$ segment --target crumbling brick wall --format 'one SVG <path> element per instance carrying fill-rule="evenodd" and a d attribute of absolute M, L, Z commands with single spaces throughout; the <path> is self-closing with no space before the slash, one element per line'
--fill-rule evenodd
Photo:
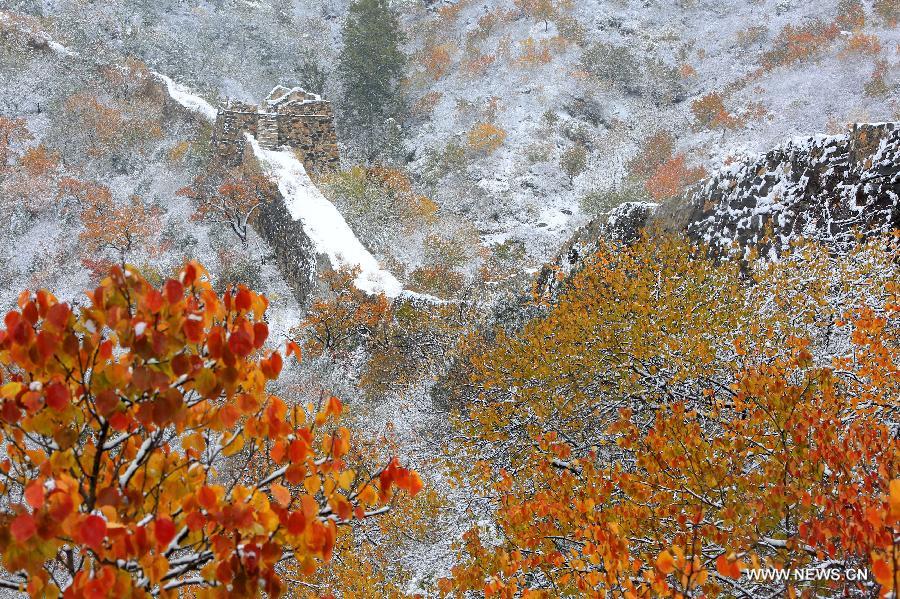
<path fill-rule="evenodd" d="M 339 166 L 339 157 L 333 111 L 330 103 L 326 101 L 315 101 L 300 103 L 292 103 L 277 107 L 278 136 L 279 144 L 296 149 L 308 171 L 317 171 L 336 170 Z"/>
<path fill-rule="evenodd" d="M 283 102 L 264 102 L 262 107 L 235 101 L 231 101 L 220 107 L 213 131 L 212 143 L 215 150 L 215 159 L 225 167 L 232 167 L 241 163 L 244 153 L 245 133 L 252 133 L 266 149 L 286 147 L 295 149 L 308 172 L 320 172 L 337 169 L 339 165 L 339 154 L 334 124 L 334 115 L 331 103 L 295 89 Z M 268 125 L 274 121 L 278 133 L 268 131 Z M 263 124 L 267 125 L 262 132 L 258 130 Z"/>

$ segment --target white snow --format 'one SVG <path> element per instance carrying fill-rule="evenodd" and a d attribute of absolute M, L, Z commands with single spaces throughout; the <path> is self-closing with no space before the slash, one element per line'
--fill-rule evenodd
<path fill-rule="evenodd" d="M 389 297 L 396 297 L 403 292 L 402 284 L 389 272 L 381 268 L 377 261 L 358 239 L 335 206 L 319 191 L 310 179 L 302 164 L 290 150 L 268 150 L 261 147 L 252 135 L 246 134 L 247 139 L 260 163 L 277 184 L 288 211 L 293 219 L 301 221 L 304 229 L 318 252 L 327 256 L 335 269 L 346 268 L 360 268 L 355 283 L 358 288 L 370 294 L 382 293 Z"/>
<path fill-rule="evenodd" d="M 185 86 L 174 81 L 170 78 L 160 73 L 154 71 L 153 75 L 158 78 L 166 84 L 169 95 L 177 102 L 181 105 L 190 110 L 198 113 L 211 122 L 215 121 L 217 114 L 217 109 L 208 102 L 199 96 L 193 93 Z"/>

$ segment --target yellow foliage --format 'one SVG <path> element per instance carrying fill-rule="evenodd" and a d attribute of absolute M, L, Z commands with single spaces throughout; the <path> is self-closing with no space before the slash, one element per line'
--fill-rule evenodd
<path fill-rule="evenodd" d="M 491 154 L 499 148 L 503 143 L 507 135 L 504 130 L 490 123 L 482 123 L 475 126 L 468 134 L 468 144 L 471 150 L 487 154 Z"/>

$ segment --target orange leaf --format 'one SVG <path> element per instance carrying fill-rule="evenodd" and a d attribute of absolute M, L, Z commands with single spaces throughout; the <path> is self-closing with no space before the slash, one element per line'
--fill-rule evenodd
<path fill-rule="evenodd" d="M 657 556 L 656 564 L 657 568 L 662 573 L 667 575 L 674 571 L 675 568 L 673 556 L 666 549 Z"/>
<path fill-rule="evenodd" d="M 41 508 L 44 503 L 45 494 L 43 482 L 40 480 L 34 480 L 26 486 L 24 496 L 27 503 L 36 510 Z"/>
<path fill-rule="evenodd" d="M 291 495 L 289 490 L 282 485 L 276 483 L 271 486 L 270 490 L 272 495 L 275 500 L 282 508 L 286 508 L 291 503 Z"/>
<path fill-rule="evenodd" d="M 900 518 L 900 478 L 894 479 L 890 482 L 889 502 L 891 515 L 896 518 Z"/>

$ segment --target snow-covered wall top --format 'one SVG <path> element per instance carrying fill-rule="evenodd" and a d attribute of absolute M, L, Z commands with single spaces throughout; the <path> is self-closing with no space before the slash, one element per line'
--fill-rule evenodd
<path fill-rule="evenodd" d="M 205 119 L 210 122 L 214 122 L 217 115 L 217 110 L 211 104 L 201 97 L 193 93 L 184 85 L 177 83 L 167 76 L 155 72 L 152 74 L 164 83 L 171 98 L 177 103 L 191 111 L 200 114 Z"/>
<path fill-rule="evenodd" d="M 382 293 L 389 297 L 396 297 L 403 291 L 402 285 L 392 274 L 381 268 L 377 261 L 358 239 L 335 206 L 327 200 L 309 178 L 302 164 L 291 150 L 268 150 L 262 147 L 254 137 L 247 136 L 253 152 L 263 168 L 277 185 L 285 206 L 292 220 L 302 223 L 304 233 L 312 243 L 314 251 L 327 257 L 333 269 L 359 269 L 355 282 L 358 288 L 369 293 Z"/>

